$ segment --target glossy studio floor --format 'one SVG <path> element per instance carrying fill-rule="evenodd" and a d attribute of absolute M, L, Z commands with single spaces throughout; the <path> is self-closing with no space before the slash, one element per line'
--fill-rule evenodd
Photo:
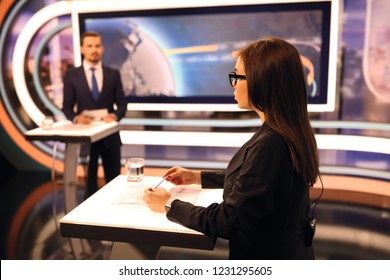
<path fill-rule="evenodd" d="M 318 223 L 314 244 L 317 259 L 340 260 L 338 259 L 365 260 L 390 259 L 390 194 L 379 191 L 389 189 L 388 182 L 365 179 L 324 176 L 324 182 L 327 187 L 315 212 Z M 17 172 L 5 163 L 2 163 L 1 182 L 3 182 L 1 190 L 1 254 L 2 259 L 44 260 L 49 259 L 74 259 L 68 239 L 60 236 L 58 225 L 58 219 L 64 215 L 63 208 L 63 191 L 60 180 L 52 184 L 51 174 L 43 172 Z M 162 246 L 156 258 L 160 259 L 227 259 L 227 244 L 225 240 L 217 240 L 214 251 L 183 249 Z M 120 250 L 112 254 L 113 247 L 111 242 L 89 241 L 92 249 L 82 257 L 86 259 L 135 259 L 139 257 L 136 251 L 126 249 L 129 244 L 122 244 L 123 254 Z M 83 196 L 83 184 L 81 180 L 79 190 L 80 201 Z M 318 195 L 320 190 L 316 188 L 313 192 L 314 197 Z M 350 191 L 356 188 L 360 191 Z"/>

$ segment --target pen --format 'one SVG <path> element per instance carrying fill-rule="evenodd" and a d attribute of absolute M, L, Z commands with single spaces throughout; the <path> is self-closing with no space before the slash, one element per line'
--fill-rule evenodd
<path fill-rule="evenodd" d="M 167 177 L 168 176 L 164 176 L 162 180 L 152 189 L 155 190 L 164 182 Z"/>

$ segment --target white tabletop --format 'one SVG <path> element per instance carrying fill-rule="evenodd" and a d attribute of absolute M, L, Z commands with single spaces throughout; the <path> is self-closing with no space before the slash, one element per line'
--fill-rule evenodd
<path fill-rule="evenodd" d="M 124 175 L 120 175 L 70 212 L 60 220 L 61 234 L 66 237 L 70 237 L 96 239 L 138 243 L 153 242 L 161 245 L 197 248 L 211 249 L 214 245 L 215 240 L 209 238 L 198 232 L 169 221 L 166 217 L 165 213 L 159 213 L 151 211 L 146 205 L 129 204 L 117 204 L 118 198 L 137 183 L 127 182 L 127 177 Z M 222 201 L 222 189 L 202 189 L 194 204 L 202 206 L 207 206 L 212 203 Z M 156 184 L 162 179 L 159 177 L 149 177 L 142 179 L 142 184 Z M 171 183 L 165 182 L 162 186 L 166 187 Z M 194 188 L 200 188 L 200 186 L 191 186 Z"/>
<path fill-rule="evenodd" d="M 47 141 L 54 140 L 68 142 L 94 142 L 120 130 L 118 122 L 111 122 L 107 123 L 101 122 L 94 122 L 90 124 L 86 125 L 80 124 L 74 124 L 69 121 L 60 121 L 53 124 L 52 128 L 48 129 L 44 129 L 40 127 L 27 131 L 25 134 L 26 139 L 31 140 L 38 140 Z"/>

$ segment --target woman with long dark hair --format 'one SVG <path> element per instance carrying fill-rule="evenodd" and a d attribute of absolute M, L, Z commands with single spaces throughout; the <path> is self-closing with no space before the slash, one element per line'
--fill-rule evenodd
<path fill-rule="evenodd" d="M 206 207 L 197 206 L 174 198 L 163 188 L 145 190 L 144 200 L 153 211 L 167 211 L 167 218 L 209 236 L 229 239 L 229 259 L 315 259 L 312 246 L 313 229 L 308 214 L 310 207 L 309 189 L 313 186 L 320 174 L 317 148 L 315 138 L 309 121 L 307 107 L 307 95 L 303 67 L 300 56 L 295 47 L 286 41 L 275 37 L 268 37 L 249 45 L 239 51 L 234 71 L 229 74 L 229 81 L 234 90 L 234 96 L 239 108 L 256 111 L 263 123 L 249 141 L 244 144 L 233 157 L 225 171 L 206 171 L 190 170 L 180 167 L 173 167 L 166 172 L 167 180 L 176 185 L 201 184 L 203 188 L 223 188 L 223 201 Z"/>

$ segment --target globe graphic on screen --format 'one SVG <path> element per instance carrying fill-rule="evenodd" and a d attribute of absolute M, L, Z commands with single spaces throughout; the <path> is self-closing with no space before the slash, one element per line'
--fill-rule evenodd
<path fill-rule="evenodd" d="M 124 91 L 126 96 L 150 97 L 151 96 L 175 96 L 175 82 L 173 72 L 169 63 L 162 49 L 146 34 L 138 29 L 136 25 L 127 20 L 121 22 L 115 21 L 108 24 L 101 25 L 97 22 L 91 25 L 89 29 L 99 32 L 103 36 L 104 50 L 103 63 L 112 67 L 116 68 L 120 71 Z"/>

